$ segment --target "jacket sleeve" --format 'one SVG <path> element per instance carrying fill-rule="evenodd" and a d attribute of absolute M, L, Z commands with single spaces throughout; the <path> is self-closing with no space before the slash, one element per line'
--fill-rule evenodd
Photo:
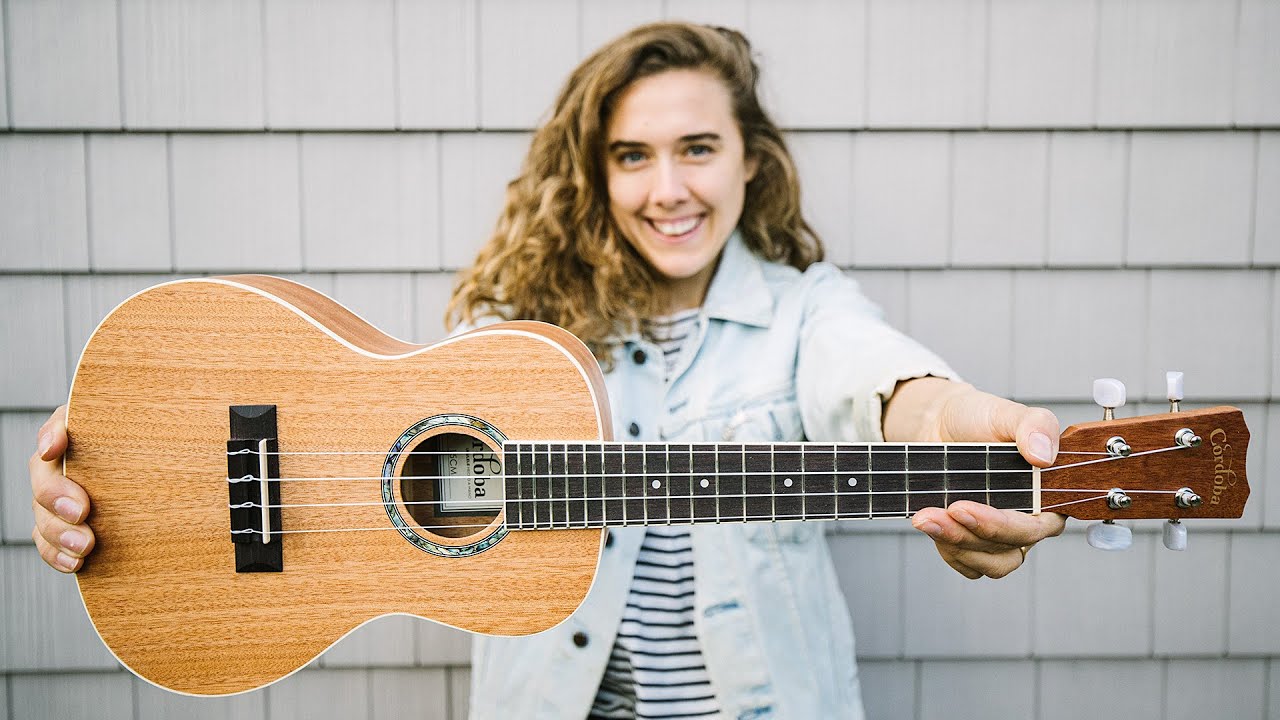
<path fill-rule="evenodd" d="M 882 408 L 900 381 L 926 376 L 959 379 L 953 370 L 938 356 L 885 322 L 882 310 L 861 292 L 856 282 L 831 265 L 819 262 L 806 271 L 809 288 L 800 332 L 796 376 L 797 398 L 806 435 L 810 440 L 882 442 Z"/>

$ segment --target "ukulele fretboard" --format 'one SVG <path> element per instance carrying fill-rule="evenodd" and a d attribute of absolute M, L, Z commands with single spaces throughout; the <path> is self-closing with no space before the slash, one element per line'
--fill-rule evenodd
<path fill-rule="evenodd" d="M 1034 498 L 1034 471 L 1011 444 L 842 444 L 796 443 L 787 444 L 549 443 L 508 442 L 504 447 L 505 503 L 507 526 L 512 529 L 558 529 L 657 524 L 700 524 L 798 520 L 822 520 L 908 517 L 924 507 L 943 507 L 958 500 L 972 500 L 1004 509 L 1032 511 Z"/>

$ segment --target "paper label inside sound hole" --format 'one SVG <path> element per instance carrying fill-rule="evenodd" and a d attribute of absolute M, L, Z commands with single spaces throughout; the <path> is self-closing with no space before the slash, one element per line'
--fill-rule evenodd
<path fill-rule="evenodd" d="M 451 434 L 445 437 L 439 463 L 442 507 L 443 512 L 470 512 L 481 513 L 496 512 L 501 509 L 504 498 L 504 486 L 501 475 L 501 463 L 497 455 L 484 443 L 477 439 L 465 435 Z"/>

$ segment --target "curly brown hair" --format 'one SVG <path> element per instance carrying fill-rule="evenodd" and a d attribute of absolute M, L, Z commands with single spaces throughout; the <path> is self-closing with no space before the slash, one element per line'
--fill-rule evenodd
<path fill-rule="evenodd" d="M 745 156 L 758 162 L 758 170 L 747 185 L 739 229 L 747 246 L 760 257 L 803 269 L 824 256 L 821 240 L 802 215 L 797 171 L 779 130 L 762 108 L 756 95 L 759 72 L 746 37 L 732 29 L 681 23 L 655 23 L 637 27 L 593 53 L 574 70 L 558 96 L 552 117 L 535 134 L 519 175 L 507 185 L 505 205 L 494 232 L 470 269 L 461 271 L 446 313 L 446 324 L 473 323 L 480 317 L 541 320 L 563 327 L 582 339 L 607 368 L 622 333 L 636 330 L 641 319 L 661 313 L 657 273 L 620 233 L 610 214 L 605 165 L 608 122 L 619 98 L 634 81 L 670 70 L 695 69 L 712 73 L 729 89 L 733 113 L 743 137 Z"/>

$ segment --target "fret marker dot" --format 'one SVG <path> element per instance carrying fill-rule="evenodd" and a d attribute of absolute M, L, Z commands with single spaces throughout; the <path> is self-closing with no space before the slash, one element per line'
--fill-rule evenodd
<path fill-rule="evenodd" d="M 851 487 L 855 487 L 857 483 L 857 479 L 855 478 L 849 478 L 848 481 L 848 485 Z"/>
<path fill-rule="evenodd" d="M 705 478 L 701 480 L 700 485 L 703 489 L 709 487 L 709 480 Z"/>
<path fill-rule="evenodd" d="M 792 479 L 787 477 L 784 481 L 784 486 L 787 487 L 792 487 L 793 483 Z"/>
<path fill-rule="evenodd" d="M 655 490 L 656 489 L 660 488 L 661 484 L 659 480 L 655 480 L 652 482 L 652 486 Z"/>

